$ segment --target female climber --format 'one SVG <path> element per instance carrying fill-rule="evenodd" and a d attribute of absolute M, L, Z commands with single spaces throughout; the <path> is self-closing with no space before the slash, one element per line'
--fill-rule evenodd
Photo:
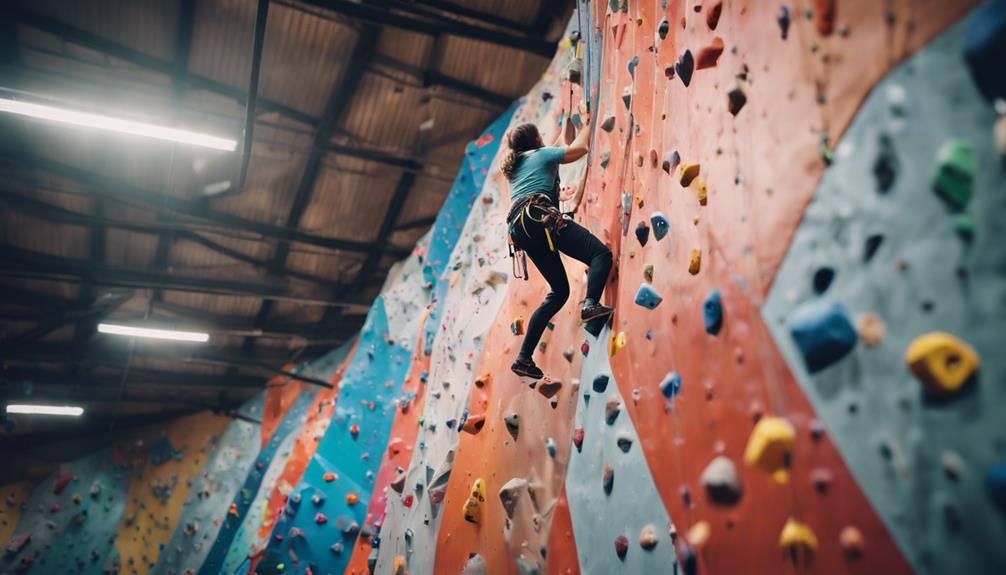
<path fill-rule="evenodd" d="M 512 206 L 507 219 L 509 235 L 515 248 L 526 253 L 548 283 L 551 290 L 529 320 L 521 349 L 511 368 L 518 375 L 540 380 L 544 374 L 534 363 L 532 355 L 550 320 L 568 300 L 569 285 L 560 252 L 589 266 L 585 298 L 581 306 L 581 320 L 585 322 L 611 314 L 613 310 L 600 304 L 600 300 L 612 263 L 611 250 L 591 233 L 574 221 L 563 217 L 559 209 L 559 190 L 558 165 L 576 161 L 588 152 L 589 136 L 589 119 L 585 119 L 579 134 L 566 146 L 545 146 L 535 124 L 526 123 L 514 128 L 506 137 L 510 152 L 502 163 L 501 170 L 509 182 Z"/>

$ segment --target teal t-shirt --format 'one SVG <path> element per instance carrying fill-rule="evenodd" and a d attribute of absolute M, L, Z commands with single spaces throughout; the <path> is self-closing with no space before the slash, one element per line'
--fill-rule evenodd
<path fill-rule="evenodd" d="M 512 204 L 521 198 L 540 193 L 550 196 L 557 207 L 559 202 L 556 186 L 559 166 L 565 154 L 565 149 L 557 147 L 543 147 L 531 151 L 525 152 L 510 180 L 510 195 Z"/>

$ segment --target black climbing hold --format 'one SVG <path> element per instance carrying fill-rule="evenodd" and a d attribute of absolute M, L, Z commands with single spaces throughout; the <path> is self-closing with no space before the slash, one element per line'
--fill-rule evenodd
<path fill-rule="evenodd" d="M 787 40 L 789 27 L 791 22 L 790 17 L 790 10 L 786 5 L 780 7 L 778 14 L 777 21 L 781 31 L 781 39 Z"/>
<path fill-rule="evenodd" d="M 830 267 L 822 267 L 816 271 L 813 277 L 813 288 L 816 294 L 820 295 L 827 291 L 833 280 L 836 272 Z"/>
<path fill-rule="evenodd" d="M 635 230 L 635 234 L 641 246 L 645 246 L 647 243 L 649 238 L 650 230 L 649 226 L 643 221 L 639 221 Z"/>
<path fill-rule="evenodd" d="M 885 193 L 889 191 L 893 186 L 897 176 L 899 164 L 895 149 L 893 140 L 889 134 L 883 133 L 879 136 L 878 143 L 878 155 L 873 166 L 873 173 L 877 183 L 878 190 Z"/>
<path fill-rule="evenodd" d="M 882 234 L 873 234 L 867 238 L 864 248 L 864 262 L 868 262 L 873 258 L 883 241 L 884 237 Z"/>
<path fill-rule="evenodd" d="M 740 87 L 734 87 L 728 94 L 728 111 L 734 116 L 736 116 L 746 104 L 747 98 L 745 94 Z"/>
<path fill-rule="evenodd" d="M 658 34 L 661 39 L 665 39 L 669 31 L 669 24 L 666 18 L 661 20 L 658 27 Z"/>
<path fill-rule="evenodd" d="M 677 75 L 683 83 L 685 87 L 689 87 L 695 63 L 690 50 L 686 49 L 684 53 L 679 58 L 675 64 L 674 68 Z"/>
<path fill-rule="evenodd" d="M 606 389 L 609 381 L 609 377 L 604 374 L 600 374 L 594 378 L 592 386 L 594 392 L 599 393 L 603 393 Z"/>

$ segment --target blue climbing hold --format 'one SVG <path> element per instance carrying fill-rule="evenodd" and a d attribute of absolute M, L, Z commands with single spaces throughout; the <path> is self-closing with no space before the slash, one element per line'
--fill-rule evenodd
<path fill-rule="evenodd" d="M 665 237 L 669 230 L 669 222 L 666 216 L 661 212 L 657 211 L 652 214 L 650 218 L 654 236 L 657 241 L 659 241 Z"/>
<path fill-rule="evenodd" d="M 654 309 L 662 302 L 662 297 L 647 283 L 640 284 L 640 286 L 635 296 L 635 302 L 636 304 L 649 309 Z"/>
<path fill-rule="evenodd" d="M 600 374 L 595 377 L 593 381 L 592 387 L 594 392 L 599 393 L 603 393 L 606 389 L 609 381 L 609 377 L 604 374 Z"/>
<path fill-rule="evenodd" d="M 1003 74 L 1002 64 L 1006 59 L 1006 2 L 987 2 L 972 14 L 964 43 L 963 52 L 964 59 L 968 65 L 973 79 L 983 96 L 992 101 L 998 98 L 1006 98 L 1006 74 Z"/>
<path fill-rule="evenodd" d="M 635 70 L 639 62 L 639 55 L 635 55 L 628 63 L 627 68 L 630 74 L 634 79 Z"/>
<path fill-rule="evenodd" d="M 680 390 L 682 382 L 681 376 L 675 372 L 669 372 L 662 381 L 660 385 L 661 392 L 666 398 L 671 399 L 677 395 Z"/>
<path fill-rule="evenodd" d="M 1006 512 L 1006 462 L 1002 462 L 992 465 L 987 471 L 985 477 L 985 484 L 988 495 L 994 504 L 998 506 L 1000 510 Z"/>
<path fill-rule="evenodd" d="M 810 373 L 819 372 L 847 355 L 856 346 L 857 334 L 841 304 L 829 300 L 815 299 L 803 304 L 796 309 L 790 319 L 792 336 L 802 355 Z"/>
<path fill-rule="evenodd" d="M 722 326 L 723 314 L 721 295 L 719 289 L 714 289 L 704 302 L 703 311 L 705 330 L 709 335 L 718 335 Z"/>
<path fill-rule="evenodd" d="M 637 226 L 635 230 L 635 234 L 641 246 L 645 246 L 648 241 L 650 232 L 650 228 L 644 221 L 640 221 Z"/>

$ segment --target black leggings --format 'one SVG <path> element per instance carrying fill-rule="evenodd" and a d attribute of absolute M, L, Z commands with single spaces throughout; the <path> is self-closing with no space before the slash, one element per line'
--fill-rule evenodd
<path fill-rule="evenodd" d="M 525 251 L 551 288 L 545 299 L 532 315 L 528 323 L 519 358 L 530 359 L 550 319 L 562 308 L 569 296 L 569 284 L 559 251 L 589 266 L 586 293 L 586 298 L 599 302 L 612 265 L 612 255 L 610 249 L 586 229 L 573 221 L 567 219 L 560 233 L 549 230 L 553 244 L 558 251 L 551 251 L 543 226 L 527 217 L 523 218 L 523 227 L 519 216 L 511 228 L 514 246 Z M 544 214 L 544 210 L 533 206 L 530 210 L 537 220 Z"/>

